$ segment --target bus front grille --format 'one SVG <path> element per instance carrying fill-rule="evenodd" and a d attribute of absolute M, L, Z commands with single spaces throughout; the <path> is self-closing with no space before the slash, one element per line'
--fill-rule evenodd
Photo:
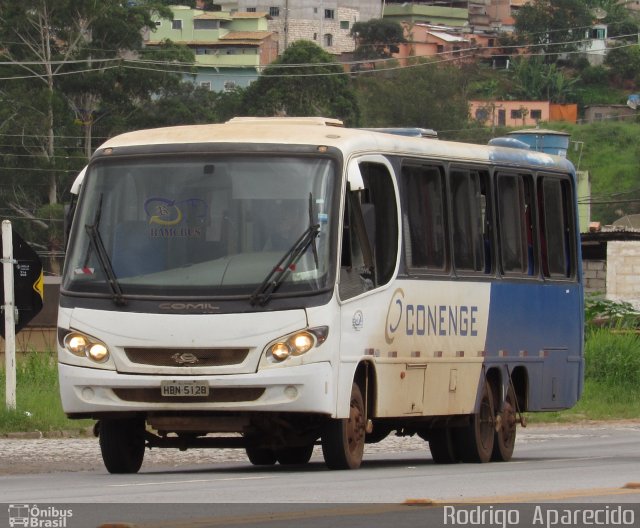
<path fill-rule="evenodd" d="M 167 397 L 161 395 L 160 388 L 112 388 L 114 394 L 123 401 L 149 403 L 228 403 L 254 401 L 260 398 L 264 394 L 265 389 L 261 387 L 250 387 L 246 388 L 212 388 L 207 396 L 178 396 Z"/>
<path fill-rule="evenodd" d="M 242 364 L 249 352 L 249 348 L 154 348 L 126 347 L 124 351 L 129 361 L 135 364 L 168 367 L 209 367 Z"/>

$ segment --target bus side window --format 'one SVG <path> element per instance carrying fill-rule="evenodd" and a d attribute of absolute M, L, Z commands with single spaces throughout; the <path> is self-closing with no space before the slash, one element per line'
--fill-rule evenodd
<path fill-rule="evenodd" d="M 491 245 L 489 205 L 487 198 L 486 174 L 464 169 L 452 169 L 450 176 L 450 184 L 452 223 L 451 223 L 454 265 L 457 271 L 491 273 Z"/>
<path fill-rule="evenodd" d="M 504 273 L 512 275 L 533 275 L 535 268 L 535 239 L 533 231 L 531 205 L 533 197 L 531 189 L 531 179 L 529 175 L 515 174 L 499 174 L 497 181 L 498 222 L 499 226 L 501 266 Z"/>
<path fill-rule="evenodd" d="M 405 188 L 406 204 L 406 210 L 403 216 L 403 228 L 405 243 L 405 249 L 408 267 L 415 271 L 427 270 L 432 271 L 443 271 L 447 268 L 445 214 L 442 171 L 437 167 L 406 164 L 402 167 L 403 184 Z"/>
<path fill-rule="evenodd" d="M 570 203 L 571 195 L 569 182 L 555 177 L 543 176 L 539 182 L 538 190 L 541 212 L 540 211 L 542 262 L 542 269 L 545 277 L 554 278 L 568 278 L 574 274 L 572 257 L 574 250 L 571 242 L 572 238 L 571 207 Z"/>
<path fill-rule="evenodd" d="M 390 281 L 395 270 L 398 247 L 398 229 L 396 195 L 391 177 L 386 167 L 380 163 L 360 162 L 359 167 L 364 181 L 365 189 L 358 192 L 347 189 L 348 197 L 346 201 L 343 236 L 339 292 L 342 299 L 351 298 Z"/>

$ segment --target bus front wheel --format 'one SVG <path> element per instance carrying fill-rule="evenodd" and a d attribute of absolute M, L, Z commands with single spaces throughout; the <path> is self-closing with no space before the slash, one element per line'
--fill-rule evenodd
<path fill-rule="evenodd" d="M 366 429 L 366 417 L 363 397 L 359 385 L 353 382 L 351 393 L 349 418 L 331 420 L 327 425 L 322 435 L 322 449 L 326 465 L 331 469 L 356 469 L 361 465 L 364 449 Z"/>
<path fill-rule="evenodd" d="M 99 443 L 104 464 L 109 473 L 116 474 L 137 473 L 143 462 L 145 447 L 145 424 L 143 419 L 135 418 L 128 418 L 124 419 L 105 419 L 100 421 L 99 430 Z"/>

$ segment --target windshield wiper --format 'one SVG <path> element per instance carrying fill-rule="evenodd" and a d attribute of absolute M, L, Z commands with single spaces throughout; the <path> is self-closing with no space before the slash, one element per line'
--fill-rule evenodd
<path fill-rule="evenodd" d="M 102 194 L 95 215 L 93 225 L 85 224 L 85 229 L 89 237 L 91 243 L 94 248 L 97 257 L 103 272 L 106 276 L 107 282 L 113 294 L 113 299 L 116 305 L 124 305 L 126 304 L 120 284 L 116 276 L 110 259 L 106 250 L 100 233 L 98 228 L 99 226 L 102 207 Z"/>
<path fill-rule="evenodd" d="M 309 226 L 305 231 L 283 256 L 265 278 L 261 284 L 250 297 L 250 301 L 251 305 L 260 304 L 262 307 L 268 303 L 272 295 L 284 281 L 287 276 L 293 267 L 302 256 L 311 244 L 313 248 L 315 261 L 317 266 L 317 251 L 315 245 L 315 239 L 318 235 L 320 231 L 320 224 L 315 224 Z"/>

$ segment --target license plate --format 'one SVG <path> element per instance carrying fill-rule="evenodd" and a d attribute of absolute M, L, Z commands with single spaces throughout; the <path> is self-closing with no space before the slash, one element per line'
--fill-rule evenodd
<path fill-rule="evenodd" d="M 164 397 L 204 397 L 209 395 L 209 386 L 206 382 L 200 381 L 170 381 L 166 380 L 161 382 L 161 395 Z"/>

